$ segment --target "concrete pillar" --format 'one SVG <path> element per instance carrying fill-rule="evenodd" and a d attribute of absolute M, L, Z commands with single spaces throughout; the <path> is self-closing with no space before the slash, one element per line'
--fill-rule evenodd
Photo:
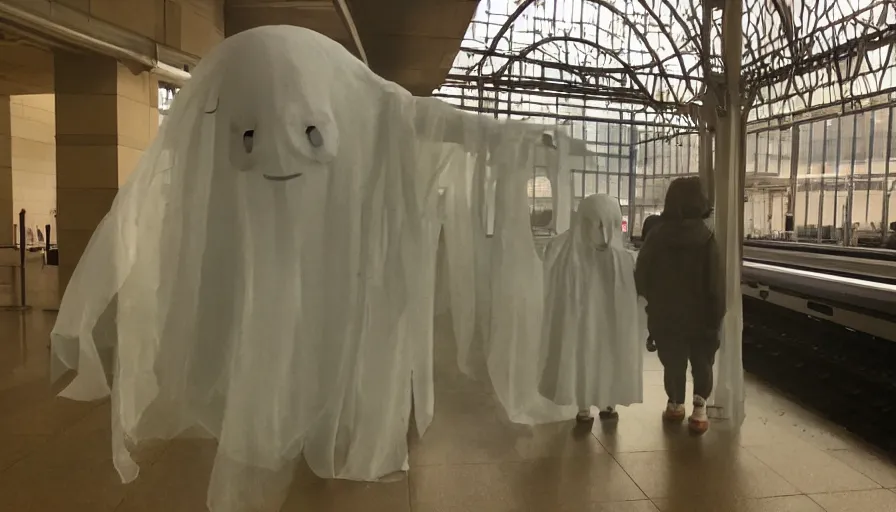
<path fill-rule="evenodd" d="M 137 164 L 143 152 L 148 146 L 158 127 L 158 83 L 147 73 L 135 74 L 111 58 L 95 55 L 57 53 L 55 60 L 57 184 L 57 237 L 60 258 L 59 275 L 59 288 L 61 296 L 95 228 L 109 210 L 120 185 L 124 183 Z"/>
<path fill-rule="evenodd" d="M 12 244 L 14 240 L 14 233 L 12 220 L 14 216 L 13 209 L 12 156 L 11 131 L 11 112 L 9 96 L 0 95 L 0 246 Z"/>
<path fill-rule="evenodd" d="M 745 149 L 745 120 L 741 89 L 742 29 L 743 8 L 742 0 L 725 0 L 722 21 L 722 46 L 724 67 L 723 100 L 724 109 L 716 118 L 714 179 L 715 203 L 715 236 L 721 250 L 726 275 L 726 299 L 728 310 L 721 329 L 721 347 L 717 357 L 717 385 L 714 389 L 712 399 L 715 413 L 739 426 L 744 419 L 744 405 L 742 352 L 742 301 L 741 282 L 742 246 L 744 231 Z"/>

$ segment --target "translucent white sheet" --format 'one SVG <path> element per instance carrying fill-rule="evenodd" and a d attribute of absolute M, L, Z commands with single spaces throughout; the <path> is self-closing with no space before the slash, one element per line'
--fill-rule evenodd
<path fill-rule="evenodd" d="M 447 277 L 446 282 L 455 340 L 458 347 L 457 353 L 459 369 L 472 376 L 470 356 L 470 348 L 476 332 L 476 262 L 475 247 L 477 242 L 474 237 L 477 232 L 480 236 L 478 244 L 487 243 L 483 232 L 475 229 L 472 202 L 473 177 L 472 166 L 469 155 L 459 146 L 447 145 L 445 163 L 441 177 L 444 190 L 444 208 L 443 223 L 445 262 Z"/>
<path fill-rule="evenodd" d="M 514 132 L 503 131 L 499 136 L 484 137 L 468 136 L 464 145 L 444 145 L 440 186 L 444 190 L 445 212 L 443 223 L 449 299 L 460 369 L 472 378 L 488 378 L 510 420 L 520 423 L 531 424 L 568 418 L 575 410 L 557 407 L 538 394 L 539 334 L 543 302 L 541 262 L 536 253 L 530 228 L 526 188 L 529 160 L 535 145 L 542 142 L 537 126 Z M 488 375 L 476 373 L 484 367 Z"/>
<path fill-rule="evenodd" d="M 81 401 L 112 396 L 113 460 L 124 482 L 136 479 L 139 469 L 128 453 L 134 443 L 204 431 L 219 441 L 209 489 L 209 508 L 214 512 L 276 510 L 285 495 L 296 459 L 303 457 L 318 476 L 372 481 L 407 467 L 407 435 L 413 396 L 418 430 L 423 434 L 437 406 L 432 391 L 432 320 L 439 232 L 444 234 L 452 311 L 461 367 L 469 370 L 471 353 L 482 353 L 495 391 L 513 422 L 536 423 L 569 418 L 575 409 L 558 407 L 539 395 L 537 385 L 544 294 L 542 268 L 531 236 L 526 188 L 533 146 L 543 143 L 542 127 L 465 114 L 436 100 L 417 98 L 378 77 L 334 41 L 297 27 L 264 27 L 230 37 L 201 62 L 189 83 L 179 94 L 161 131 L 92 237 L 66 291 L 52 336 L 55 376 L 73 368 L 78 374 L 61 395 Z M 570 147 L 557 135 L 552 148 Z"/>
<path fill-rule="evenodd" d="M 372 73 L 338 44 L 309 30 L 284 26 L 253 29 L 227 39 L 201 62 L 187 86 L 180 92 L 161 131 L 92 237 L 65 293 L 52 339 L 56 375 L 73 368 L 78 374 L 61 395 L 82 401 L 112 396 L 113 458 L 124 482 L 135 479 L 139 470 L 127 448 L 148 439 L 176 437 L 200 428 L 219 440 L 207 501 L 212 512 L 276 510 L 284 497 L 296 459 L 303 455 L 318 476 L 370 480 L 407 468 L 407 434 L 413 392 L 421 433 L 432 417 L 432 306 L 435 283 L 435 252 L 440 224 L 445 223 L 451 273 L 474 278 L 452 293 L 451 301 L 461 313 L 457 329 L 466 337 L 474 325 L 469 308 L 459 304 L 496 304 L 490 313 L 474 313 L 489 334 L 490 364 L 501 396 L 514 417 L 530 413 L 529 404 L 515 398 L 534 395 L 533 341 L 525 331 L 528 311 L 540 316 L 540 266 L 533 250 L 525 201 L 525 155 L 540 138 L 540 127 L 465 114 L 436 100 L 416 98 Z M 439 218 L 439 176 L 455 159 L 476 165 L 448 176 L 458 184 L 445 200 L 445 220 Z M 488 214 L 497 206 L 497 249 L 490 254 L 485 236 Z M 495 196 L 496 171 L 506 175 Z"/>
<path fill-rule="evenodd" d="M 580 411 L 595 406 L 601 408 L 642 402 L 643 342 L 637 291 L 634 279 L 634 257 L 622 246 L 622 214 L 617 199 L 604 195 L 593 195 L 582 199 L 569 230 L 552 240 L 545 259 L 545 312 L 542 330 L 542 359 L 539 389 L 543 395 L 558 404 L 576 406 Z"/>
<path fill-rule="evenodd" d="M 508 137 L 503 140 L 504 144 L 492 147 L 490 167 L 496 172 L 494 237 L 490 246 L 489 292 L 491 296 L 487 336 L 485 344 L 489 374 L 498 397 L 513 422 L 528 424 L 556 421 L 572 417 L 575 408 L 559 407 L 538 394 L 538 377 L 540 358 L 540 336 L 542 323 L 544 296 L 542 263 L 537 254 L 530 227 L 527 188 L 529 174 L 518 169 L 531 169 L 532 147 L 516 143 Z"/>

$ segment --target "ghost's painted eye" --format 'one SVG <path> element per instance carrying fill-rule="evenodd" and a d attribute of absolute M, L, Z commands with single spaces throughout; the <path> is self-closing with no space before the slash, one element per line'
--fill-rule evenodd
<path fill-rule="evenodd" d="M 246 130 L 243 135 L 243 146 L 246 153 L 252 153 L 254 145 L 254 130 Z"/>
<path fill-rule="evenodd" d="M 324 143 L 323 136 L 319 129 L 315 126 L 308 126 L 305 131 L 306 135 L 311 146 L 317 148 L 323 146 Z"/>

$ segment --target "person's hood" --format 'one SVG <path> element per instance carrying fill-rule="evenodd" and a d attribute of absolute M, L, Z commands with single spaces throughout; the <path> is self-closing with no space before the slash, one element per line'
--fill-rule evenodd
<path fill-rule="evenodd" d="M 711 213 L 711 208 L 708 200 L 703 191 L 699 177 L 678 178 L 671 183 L 666 195 L 664 209 L 662 215 L 662 222 L 652 230 L 658 238 L 662 238 L 664 244 L 675 246 L 700 245 L 705 244 L 712 236 L 712 231 L 707 225 L 705 221 Z"/>
<path fill-rule="evenodd" d="M 705 219 L 711 214 L 711 208 L 708 199 L 703 191 L 700 179 L 695 177 L 674 179 L 667 191 L 662 215 L 663 219 Z"/>

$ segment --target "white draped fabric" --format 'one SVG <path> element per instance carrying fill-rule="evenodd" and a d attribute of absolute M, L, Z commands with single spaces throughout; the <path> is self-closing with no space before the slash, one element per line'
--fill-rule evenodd
<path fill-rule="evenodd" d="M 407 468 L 407 435 L 413 402 L 417 429 L 422 436 L 438 407 L 433 392 L 432 349 L 437 247 L 443 238 L 459 366 L 470 374 L 473 354 L 482 354 L 497 395 L 512 421 L 529 424 L 568 418 L 575 410 L 555 406 L 537 393 L 543 295 L 542 268 L 531 234 L 526 190 L 532 147 L 544 143 L 542 126 L 466 114 L 434 99 L 417 98 L 377 76 L 336 42 L 303 28 L 270 25 L 231 36 L 205 57 L 178 95 L 162 128 L 92 237 L 66 289 L 51 339 L 55 377 L 73 369 L 78 374 L 61 395 L 76 400 L 112 399 L 113 461 L 125 483 L 138 477 L 139 468 L 129 453 L 135 443 L 199 433 L 217 438 L 218 447 L 207 498 L 211 512 L 275 511 L 285 496 L 296 460 L 302 457 L 319 477 L 373 480 Z M 551 151 L 570 146 L 556 133 Z"/>
<path fill-rule="evenodd" d="M 580 203 L 570 229 L 554 239 L 546 252 L 544 318 L 541 332 L 543 357 L 540 385 L 540 392 L 555 403 L 576 406 L 581 410 L 596 406 L 601 408 L 642 402 L 643 342 L 638 300 L 634 279 L 634 257 L 623 247 L 621 226 L 622 214 L 617 200 L 606 195 L 595 195 L 584 198 Z"/>
<path fill-rule="evenodd" d="M 256 28 L 227 39 L 204 59 L 177 98 L 164 125 L 90 241 L 64 295 L 52 340 L 55 376 L 73 368 L 78 374 L 61 395 L 81 401 L 112 396 L 113 460 L 124 482 L 136 479 L 139 469 L 128 452 L 133 443 L 201 432 L 219 440 L 207 501 L 213 512 L 269 509 L 283 500 L 296 458 L 303 456 L 317 476 L 371 481 L 407 467 L 407 433 L 413 396 L 418 430 L 424 433 L 435 407 L 432 389 L 432 314 L 435 280 L 435 254 L 442 223 L 438 210 L 440 173 L 458 161 L 476 161 L 511 174 L 518 158 L 541 139 L 540 127 L 465 114 L 434 99 L 419 99 L 377 76 L 335 42 L 301 27 Z M 455 171 L 445 206 L 450 270 L 467 286 L 452 293 L 462 337 L 470 340 L 475 320 L 469 306 L 488 300 L 474 291 L 484 268 L 484 233 L 475 222 L 485 210 L 473 207 L 472 174 Z M 500 384 L 513 390 L 512 374 Z"/>

